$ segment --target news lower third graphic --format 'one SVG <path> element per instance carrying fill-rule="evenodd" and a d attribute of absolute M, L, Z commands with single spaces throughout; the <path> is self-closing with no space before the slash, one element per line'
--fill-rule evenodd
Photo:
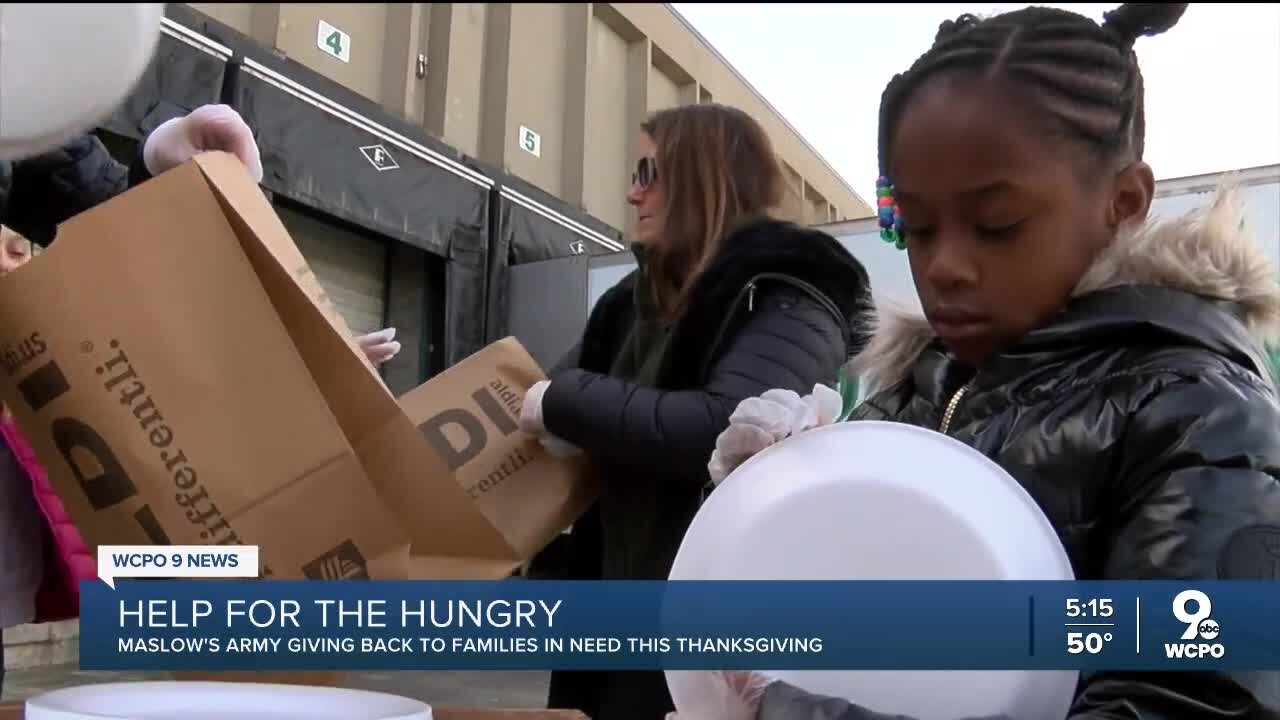
<path fill-rule="evenodd" d="M 259 574 L 259 549 L 255 546 L 171 546 L 102 546 L 98 554 L 98 577 L 114 590 L 116 578 L 257 578 Z"/>
<path fill-rule="evenodd" d="M 99 551 L 101 581 L 82 583 L 81 665 L 84 670 L 543 670 L 555 669 L 962 670 L 1113 670 L 1280 669 L 1280 582 L 808 582 L 774 581 L 659 582 L 259 580 L 257 547 L 103 547 Z"/>

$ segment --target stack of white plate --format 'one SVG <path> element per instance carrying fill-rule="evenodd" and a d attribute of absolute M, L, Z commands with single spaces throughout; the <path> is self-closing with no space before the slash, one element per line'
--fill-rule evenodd
<path fill-rule="evenodd" d="M 670 576 L 672 580 L 1073 580 L 1073 570 L 1054 528 L 1026 491 L 998 465 L 968 446 L 939 433 L 899 423 L 851 421 L 795 435 L 745 462 L 712 493 L 688 529 Z M 812 671 L 765 673 L 812 692 L 845 699 L 878 712 L 934 720 L 1004 714 L 1017 720 L 1063 720 L 1069 708 L 1079 673 L 1032 671 Z M 689 718 L 723 717 L 723 710 L 710 706 L 718 695 L 712 673 L 668 672 L 668 684 L 678 709 Z"/>
<path fill-rule="evenodd" d="M 432 720 L 431 707 L 419 701 L 387 694 L 337 688 L 245 683 L 161 681 L 88 685 L 55 690 L 27 700 L 25 720 Z"/>

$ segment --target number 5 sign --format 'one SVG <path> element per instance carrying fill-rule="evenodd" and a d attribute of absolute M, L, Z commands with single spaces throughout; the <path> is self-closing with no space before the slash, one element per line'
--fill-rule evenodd
<path fill-rule="evenodd" d="M 317 45 L 320 50 L 346 63 L 350 63 L 350 36 L 344 32 L 322 20 L 318 24 Z"/>
<path fill-rule="evenodd" d="M 541 151 L 541 139 L 538 133 L 527 127 L 520 125 L 518 140 L 521 148 L 536 157 L 540 157 Z"/>

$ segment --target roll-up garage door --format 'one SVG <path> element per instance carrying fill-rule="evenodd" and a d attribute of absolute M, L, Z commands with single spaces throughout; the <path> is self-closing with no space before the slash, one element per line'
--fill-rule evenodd
<path fill-rule="evenodd" d="M 355 334 L 374 332 L 385 327 L 386 307 L 386 287 L 387 245 L 386 240 L 351 230 L 349 226 L 288 205 L 277 204 L 276 211 L 328 295 Z"/>
<path fill-rule="evenodd" d="M 428 356 L 436 370 L 453 365 L 485 346 L 485 280 L 491 190 L 495 184 L 475 163 L 422 130 L 300 64 L 254 45 L 248 38 L 242 40 L 245 54 L 226 93 L 256 133 L 264 164 L 263 186 L 277 199 L 319 214 L 312 217 L 394 244 L 394 275 L 384 280 L 394 300 L 389 309 L 406 350 L 386 365 L 389 385 L 413 388 L 429 371 Z M 366 328 L 373 313 L 367 310 L 352 324 Z M 336 297 L 346 278 L 329 276 Z M 426 318 L 438 318 L 439 327 L 423 327 Z M 370 253 L 365 253 L 366 279 L 371 271 Z M 408 245 L 420 251 L 406 254 L 398 248 Z M 319 259 L 324 249 L 308 247 Z"/>

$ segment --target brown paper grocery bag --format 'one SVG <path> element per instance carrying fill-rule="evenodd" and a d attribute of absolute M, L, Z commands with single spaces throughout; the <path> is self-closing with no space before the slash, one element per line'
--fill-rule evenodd
<path fill-rule="evenodd" d="M 535 361 L 512 337 L 488 346 L 405 395 L 398 406 L 354 342 L 340 315 L 323 301 L 323 291 L 281 221 L 231 157 L 211 154 L 198 161 L 231 218 L 248 257 L 320 389 L 378 491 L 409 537 L 412 557 L 408 575 L 414 579 L 501 579 L 532 557 L 585 511 L 595 492 L 579 459 L 559 460 L 550 455 L 529 435 L 516 431 L 515 424 L 525 389 L 545 377 Z M 445 440 L 447 433 L 468 430 L 476 449 L 451 449 Z M 497 489 L 494 474 L 512 476 Z"/>
<path fill-rule="evenodd" d="M 55 488 L 88 544 L 259 544 L 265 578 L 405 578 L 409 540 L 386 509 L 272 303 L 232 225 L 198 165 L 190 163 L 62 225 L 56 242 L 41 256 L 0 282 L 0 353 L 5 358 L 0 393 L 31 440 Z M 333 684 L 342 674 L 254 673 L 260 680 Z M 206 679 L 233 679 L 202 673 Z"/>
<path fill-rule="evenodd" d="M 493 343 L 450 368 L 446 373 L 405 394 L 399 403 L 437 456 L 443 459 L 458 486 L 486 521 L 501 533 L 502 545 L 494 572 L 508 573 L 531 558 L 587 510 L 596 493 L 582 455 L 564 461 L 548 454 L 534 437 L 517 429 L 517 421 L 526 390 L 545 376 L 536 362 L 513 337 Z M 414 536 L 411 575 L 418 577 L 485 577 L 450 561 L 467 555 L 467 549 L 454 534 Z"/>
<path fill-rule="evenodd" d="M 49 472 L 51 482 L 89 544 L 258 544 L 265 578 L 501 578 L 527 560 L 584 510 L 592 495 L 579 461 L 554 460 L 530 436 L 512 430 L 524 391 L 543 374 L 514 339 L 496 343 L 396 402 L 365 358 L 261 191 L 232 155 L 206 154 L 67 222 L 48 251 L 0 281 L 0 398 L 11 407 Z M 477 393 L 482 382 L 491 399 Z"/>
<path fill-rule="evenodd" d="M 233 217 L 211 191 L 199 163 L 189 163 L 65 223 L 51 247 L 26 266 L 0 280 L 0 353 L 5 359 L 0 395 L 28 434 L 61 499 L 89 544 L 259 544 L 264 576 L 288 578 L 343 576 L 405 578 L 409 542 L 377 493 L 240 242 Z"/>

